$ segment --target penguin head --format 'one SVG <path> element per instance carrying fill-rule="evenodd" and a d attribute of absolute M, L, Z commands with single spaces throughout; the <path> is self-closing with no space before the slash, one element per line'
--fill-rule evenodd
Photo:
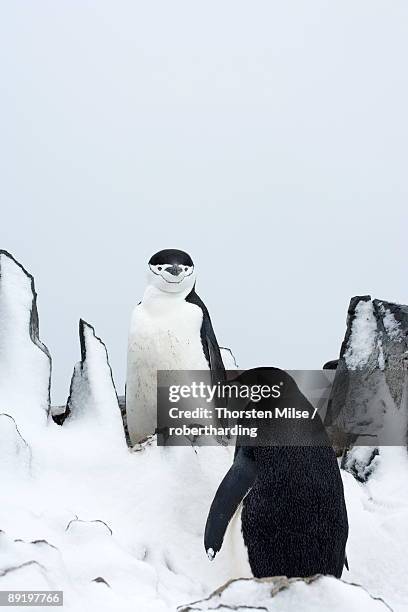
<path fill-rule="evenodd" d="M 186 252 L 175 249 L 165 249 L 154 254 L 150 259 L 148 265 L 149 269 L 148 274 L 148 282 L 155 287 L 164 292 L 179 293 L 193 288 L 195 281 L 195 274 L 193 262 L 191 258 Z"/>

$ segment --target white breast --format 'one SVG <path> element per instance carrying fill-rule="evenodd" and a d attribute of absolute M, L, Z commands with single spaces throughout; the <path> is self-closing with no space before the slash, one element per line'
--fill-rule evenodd
<path fill-rule="evenodd" d="M 200 334 L 203 316 L 201 309 L 196 305 L 186 302 L 183 295 L 165 294 L 153 292 L 153 295 L 146 294 L 142 302 L 133 310 L 129 335 L 127 373 L 126 402 L 127 419 L 130 438 L 134 444 L 155 431 L 156 422 L 157 370 L 208 370 L 209 366 L 203 352 Z"/>

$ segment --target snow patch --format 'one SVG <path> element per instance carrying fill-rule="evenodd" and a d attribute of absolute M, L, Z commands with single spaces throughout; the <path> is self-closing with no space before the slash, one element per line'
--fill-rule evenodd
<path fill-rule="evenodd" d="M 403 336 L 400 324 L 395 318 L 389 309 L 384 309 L 383 323 L 387 333 L 391 340 L 397 341 L 401 341 L 403 338 Z"/>
<path fill-rule="evenodd" d="M 33 277 L 7 252 L 0 250 L 0 413 L 6 413 L 14 418 L 23 436 L 33 429 L 46 424 L 50 403 L 49 391 L 50 387 L 51 361 L 48 350 L 39 339 L 38 319 L 35 290 Z"/>
<path fill-rule="evenodd" d="M 355 317 L 352 326 L 351 335 L 349 340 L 349 344 L 344 356 L 347 365 L 350 370 L 355 370 L 363 368 L 367 364 L 371 354 L 374 350 L 377 332 L 377 325 L 373 309 L 373 305 L 371 301 L 365 301 L 361 300 L 356 307 L 355 312 Z"/>
<path fill-rule="evenodd" d="M 81 361 L 75 367 L 71 383 L 70 394 L 67 405 L 68 411 L 68 416 L 64 424 L 65 429 L 75 430 L 77 435 L 81 436 L 81 432 L 93 431 L 93 441 L 110 453 L 115 445 L 125 449 L 126 445 L 122 419 L 106 348 L 101 339 L 96 336 L 94 328 L 81 319 L 79 329 L 81 349 Z"/>
<path fill-rule="evenodd" d="M 233 610 L 237 612 L 246 612 L 262 610 L 266 612 L 291 612 L 298 610 L 305 612 L 342 612 L 346 611 L 351 612 L 383 612 L 391 610 L 383 601 L 373 598 L 365 589 L 358 585 L 351 585 L 331 577 L 317 576 L 307 579 L 288 579 L 284 577 L 276 577 L 259 580 L 259 579 L 235 580 L 218 589 L 213 595 L 206 599 L 181 608 L 179 612 L 207 611 L 214 610 L 225 612 Z"/>

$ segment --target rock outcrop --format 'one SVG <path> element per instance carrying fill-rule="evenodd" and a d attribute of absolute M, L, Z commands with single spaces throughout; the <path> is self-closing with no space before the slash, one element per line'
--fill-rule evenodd
<path fill-rule="evenodd" d="M 306 612 L 325 612 L 329 610 L 333 612 L 384 612 L 391 609 L 383 600 L 372 596 L 361 586 L 344 582 L 331 577 L 317 575 L 306 579 L 295 578 L 289 579 L 284 576 L 261 579 L 241 579 L 233 580 L 218 589 L 207 598 L 179 608 L 179 612 L 208 612 L 212 610 L 219 612 L 257 612 L 261 610 L 265 612 L 292 612 L 297 609 Z"/>
<path fill-rule="evenodd" d="M 6 414 L 13 418 L 23 438 L 30 437 L 30 431 L 46 424 L 50 408 L 50 393 L 51 359 L 48 349 L 39 339 L 39 322 L 37 308 L 37 296 L 32 275 L 7 252 L 1 249 L 0 254 L 0 414 Z"/>
<path fill-rule="evenodd" d="M 341 449 L 364 445 L 372 448 L 363 453 L 358 449 L 351 451 L 343 461 L 343 467 L 357 475 L 360 480 L 364 481 L 372 471 L 373 461 L 378 454 L 378 446 L 399 446 L 407 444 L 408 402 L 407 398 L 408 388 L 407 368 L 408 346 L 408 306 L 395 304 L 380 300 L 372 300 L 370 296 L 359 296 L 352 298 L 348 312 L 346 335 L 342 345 L 325 421 L 335 446 Z"/>

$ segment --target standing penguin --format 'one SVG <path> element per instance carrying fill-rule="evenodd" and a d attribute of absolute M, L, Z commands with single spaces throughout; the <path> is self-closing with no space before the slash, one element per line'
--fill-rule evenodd
<path fill-rule="evenodd" d="M 289 577 L 305 577 L 320 573 L 340 577 L 346 560 L 345 549 L 348 533 L 348 522 L 342 481 L 336 458 L 321 421 L 311 405 L 298 388 L 294 380 L 286 372 L 273 368 L 246 371 L 236 380 L 242 384 L 281 385 L 282 393 L 278 402 L 265 399 L 255 405 L 257 410 L 291 407 L 302 410 L 303 418 L 274 418 L 268 422 L 258 420 L 257 424 L 260 428 L 259 446 L 242 446 L 237 442 L 234 462 L 218 489 L 210 509 L 205 529 L 204 546 L 211 561 L 221 548 L 228 524 L 242 501 L 241 521 L 243 538 L 253 576 L 258 578 L 281 575 Z"/>
<path fill-rule="evenodd" d="M 165 249 L 152 256 L 148 263 L 148 285 L 144 293 L 142 301 L 134 308 L 131 319 L 128 347 L 126 397 L 126 414 L 130 440 L 134 444 L 154 433 L 156 426 L 157 383 L 157 370 L 211 370 L 211 378 L 214 383 L 225 380 L 225 370 L 218 344 L 207 308 L 195 291 L 195 271 L 192 259 L 186 252 L 174 249 Z"/>

